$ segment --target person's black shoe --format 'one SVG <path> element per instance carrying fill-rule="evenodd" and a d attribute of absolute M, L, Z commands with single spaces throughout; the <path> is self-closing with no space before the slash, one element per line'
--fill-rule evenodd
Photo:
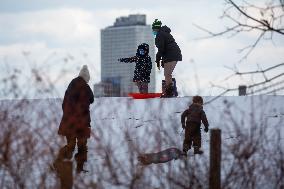
<path fill-rule="evenodd" d="M 166 98 L 166 94 L 164 93 L 162 93 L 160 97 L 161 98 Z"/>
<path fill-rule="evenodd" d="M 181 155 L 187 157 L 187 154 L 188 150 L 184 149 L 183 150 Z"/>
<path fill-rule="evenodd" d="M 203 151 L 198 148 L 194 148 L 194 154 L 201 154 L 199 155 L 203 154 Z"/>
<path fill-rule="evenodd" d="M 161 96 L 161 98 L 168 98 L 175 97 L 174 92 L 174 87 L 172 82 L 170 85 L 169 83 L 168 87 L 167 85 L 165 91 Z"/>

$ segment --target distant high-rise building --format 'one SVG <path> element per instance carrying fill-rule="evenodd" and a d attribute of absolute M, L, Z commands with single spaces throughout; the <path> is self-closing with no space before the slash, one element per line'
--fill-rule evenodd
<path fill-rule="evenodd" d="M 155 92 L 155 59 L 154 57 L 155 53 L 154 38 L 152 34 L 152 30 L 150 25 L 146 25 L 146 15 L 128 15 L 130 16 L 117 18 L 114 25 L 101 30 L 101 82 L 104 83 L 112 84 L 115 90 L 113 92 L 110 96 L 126 96 L 130 92 L 138 92 L 137 86 L 132 82 L 135 67 L 135 63 L 121 63 L 117 60 L 120 58 L 135 56 L 137 48 L 141 43 L 145 43 L 149 44 L 150 49 L 149 54 L 152 60 L 153 66 L 151 73 L 151 82 L 149 85 L 149 92 Z"/>

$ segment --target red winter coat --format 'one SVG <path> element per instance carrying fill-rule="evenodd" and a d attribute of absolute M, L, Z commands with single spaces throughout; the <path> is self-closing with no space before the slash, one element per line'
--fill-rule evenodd
<path fill-rule="evenodd" d="M 83 78 L 79 76 L 71 81 L 65 93 L 65 94 L 62 106 L 63 112 L 63 116 L 59 127 L 58 134 L 69 137 L 86 138 L 90 138 L 90 120 L 91 122 L 90 116 L 89 105 L 94 102 L 94 96 L 89 86 Z"/>

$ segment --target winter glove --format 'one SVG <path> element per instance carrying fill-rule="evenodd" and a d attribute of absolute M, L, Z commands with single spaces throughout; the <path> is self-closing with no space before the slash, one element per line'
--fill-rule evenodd
<path fill-rule="evenodd" d="M 204 130 L 206 133 L 207 133 L 209 129 L 207 128 L 209 127 L 205 127 Z"/>
<path fill-rule="evenodd" d="M 156 62 L 158 70 L 160 70 L 160 61 L 155 60 L 157 61 Z"/>
<path fill-rule="evenodd" d="M 162 68 L 164 68 L 164 64 L 163 60 L 161 64 Z"/>

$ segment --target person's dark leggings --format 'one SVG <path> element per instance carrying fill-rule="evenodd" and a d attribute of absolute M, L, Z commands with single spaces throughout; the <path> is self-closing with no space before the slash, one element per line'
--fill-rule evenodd
<path fill-rule="evenodd" d="M 77 163 L 77 172 L 81 172 L 83 170 L 83 166 L 84 164 L 87 160 L 87 138 L 86 138 L 67 137 L 66 136 L 67 141 L 67 145 L 60 149 L 60 152 L 58 158 L 62 159 L 66 158 L 67 159 L 72 159 L 76 144 L 77 142 L 78 151 L 75 155 L 75 159 Z"/>
<path fill-rule="evenodd" d="M 66 137 L 67 139 L 67 143 L 66 148 L 67 146 L 68 150 L 73 152 L 75 148 L 76 144 L 76 141 L 77 139 L 78 153 L 80 152 L 84 152 L 87 151 L 87 138 L 82 138 L 70 137 Z"/>
<path fill-rule="evenodd" d="M 84 164 L 87 160 L 87 138 L 80 138 L 70 137 L 66 137 L 67 139 L 67 143 L 66 147 L 68 150 L 70 154 L 69 154 L 71 157 L 71 159 L 76 145 L 76 139 L 77 141 L 78 152 L 75 155 L 75 159 L 77 163 L 77 172 L 79 172 L 83 171 L 83 166 Z"/>
<path fill-rule="evenodd" d="M 144 82 L 137 82 L 137 86 L 139 90 L 140 93 L 148 93 L 148 83 Z"/>
<path fill-rule="evenodd" d="M 200 147 L 201 149 L 201 135 L 200 124 L 192 122 L 193 123 L 189 123 L 191 124 L 186 125 L 185 132 L 185 136 L 183 144 L 183 148 L 186 152 L 187 151 L 192 148 L 190 147 L 192 146 L 199 149 Z"/>

